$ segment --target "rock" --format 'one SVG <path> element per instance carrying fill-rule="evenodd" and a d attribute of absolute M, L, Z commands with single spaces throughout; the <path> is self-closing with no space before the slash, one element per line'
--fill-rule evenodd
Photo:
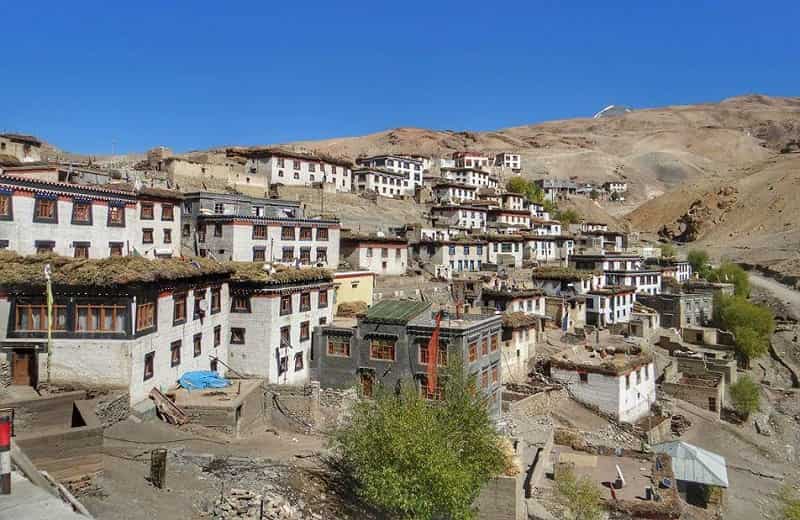
<path fill-rule="evenodd" d="M 754 425 L 758 433 L 765 436 L 772 436 L 772 430 L 769 423 L 769 415 L 761 413 L 754 416 Z"/>

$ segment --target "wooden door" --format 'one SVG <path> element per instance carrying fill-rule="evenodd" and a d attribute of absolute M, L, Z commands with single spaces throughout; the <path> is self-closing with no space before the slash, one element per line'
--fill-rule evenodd
<path fill-rule="evenodd" d="M 19 350 L 12 353 L 12 384 L 19 385 L 34 386 L 35 382 L 35 353 L 30 350 Z"/>
<path fill-rule="evenodd" d="M 363 397 L 369 398 L 373 397 L 373 380 L 371 374 L 367 373 L 361 373 L 361 379 L 362 393 Z"/>

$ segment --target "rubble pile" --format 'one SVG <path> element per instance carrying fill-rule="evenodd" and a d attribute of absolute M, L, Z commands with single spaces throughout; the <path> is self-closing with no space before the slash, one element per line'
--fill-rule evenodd
<path fill-rule="evenodd" d="M 297 508 L 293 506 L 282 496 L 273 494 L 260 495 L 247 490 L 234 488 L 225 496 L 215 501 L 211 517 L 215 520 L 247 520 L 251 519 L 258 520 L 303 520 L 307 518 L 323 518 L 318 515 L 306 516 Z"/>

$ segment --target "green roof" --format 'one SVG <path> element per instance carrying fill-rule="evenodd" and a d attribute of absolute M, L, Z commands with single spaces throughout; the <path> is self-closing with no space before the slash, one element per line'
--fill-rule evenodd
<path fill-rule="evenodd" d="M 374 305 L 366 312 L 365 321 L 379 322 L 397 324 L 405 324 L 426 310 L 430 307 L 430 303 L 420 301 L 398 300 L 385 300 Z"/>

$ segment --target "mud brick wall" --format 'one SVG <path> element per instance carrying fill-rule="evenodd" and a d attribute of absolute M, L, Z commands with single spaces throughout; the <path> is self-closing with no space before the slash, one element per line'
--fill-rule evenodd
<path fill-rule="evenodd" d="M 313 382 L 307 385 L 264 385 L 265 415 L 275 427 L 295 431 L 304 431 L 314 428 L 318 423 L 320 403 L 320 388 L 318 383 Z"/>
<path fill-rule="evenodd" d="M 130 398 L 128 392 L 120 392 L 98 397 L 95 401 L 95 414 L 103 427 L 108 427 L 126 419 L 130 414 Z"/>

